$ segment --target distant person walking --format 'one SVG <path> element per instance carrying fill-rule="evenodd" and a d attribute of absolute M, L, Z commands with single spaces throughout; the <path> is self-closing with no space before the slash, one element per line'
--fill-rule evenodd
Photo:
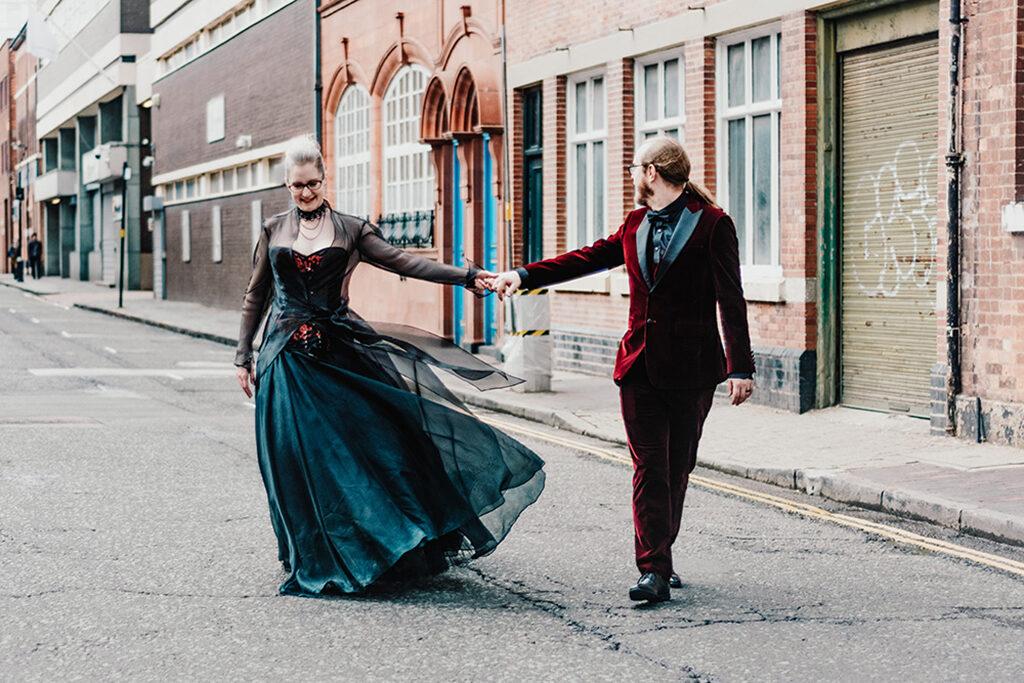
<path fill-rule="evenodd" d="M 21 246 L 19 241 L 10 246 L 7 252 L 7 256 L 10 261 L 10 268 L 15 280 L 21 282 L 24 280 L 23 275 L 21 257 Z"/>
<path fill-rule="evenodd" d="M 29 269 L 33 278 L 38 280 L 41 276 L 42 266 L 42 244 L 35 233 L 32 233 L 27 246 L 28 250 L 28 257 Z"/>

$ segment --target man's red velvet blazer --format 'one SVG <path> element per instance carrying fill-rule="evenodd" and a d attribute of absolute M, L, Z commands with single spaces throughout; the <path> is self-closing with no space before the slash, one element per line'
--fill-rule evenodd
<path fill-rule="evenodd" d="M 540 288 L 625 264 L 630 290 L 629 324 L 618 348 L 613 377 L 618 384 L 640 358 L 646 365 L 647 374 L 654 386 L 666 388 L 703 388 L 715 386 L 729 376 L 746 376 L 755 372 L 741 282 L 737 234 L 733 221 L 726 213 L 691 194 L 674 230 L 664 257 L 656 270 L 648 262 L 649 225 L 646 208 L 631 211 L 617 232 L 593 244 L 552 258 L 525 265 L 524 287 Z M 721 313 L 721 336 L 717 314 Z"/>

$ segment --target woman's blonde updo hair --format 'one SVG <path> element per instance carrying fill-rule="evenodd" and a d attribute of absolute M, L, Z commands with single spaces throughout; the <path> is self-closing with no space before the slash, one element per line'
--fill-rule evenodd
<path fill-rule="evenodd" d="M 691 163 L 681 143 L 673 137 L 660 135 L 644 142 L 641 148 L 641 156 L 637 159 L 640 163 L 653 165 L 666 182 L 679 187 L 689 187 L 690 191 L 711 206 L 717 206 L 714 197 L 706 188 L 690 179 Z"/>
<path fill-rule="evenodd" d="M 325 165 L 319 144 L 312 135 L 307 134 L 293 138 L 287 142 L 284 158 L 285 183 L 289 181 L 291 168 L 307 164 L 314 164 L 322 176 L 325 176 Z"/>

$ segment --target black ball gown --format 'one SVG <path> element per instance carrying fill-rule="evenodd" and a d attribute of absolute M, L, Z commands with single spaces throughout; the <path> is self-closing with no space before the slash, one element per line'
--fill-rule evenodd
<path fill-rule="evenodd" d="M 256 365 L 256 431 L 258 458 L 281 560 L 290 573 L 279 589 L 284 594 L 317 596 L 325 592 L 358 593 L 382 578 L 405 578 L 444 571 L 452 559 L 478 557 L 492 552 L 524 509 L 536 500 L 544 487 L 543 461 L 530 449 L 477 419 L 439 380 L 433 369 L 448 371 L 483 390 L 520 382 L 441 338 L 408 326 L 365 322 L 348 308 L 348 284 L 354 268 L 362 260 L 403 276 L 468 287 L 474 271 L 442 264 L 393 247 L 368 221 L 328 210 L 325 228 L 335 230 L 332 245 L 307 255 L 291 249 L 299 233 L 296 209 L 266 220 L 255 253 L 252 277 L 244 297 L 236 366 L 252 367 L 254 336 L 269 307 Z"/>

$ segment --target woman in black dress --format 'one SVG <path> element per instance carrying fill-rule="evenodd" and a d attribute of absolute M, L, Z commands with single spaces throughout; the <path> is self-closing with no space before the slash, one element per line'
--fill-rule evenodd
<path fill-rule="evenodd" d="M 349 308 L 348 291 L 351 274 L 360 260 L 405 276 L 482 291 L 490 273 L 442 264 L 391 246 L 367 220 L 335 212 L 324 199 L 325 171 L 319 148 L 310 137 L 291 142 L 285 160 L 286 182 L 296 207 L 265 222 L 254 256 L 252 276 L 244 297 L 236 361 L 239 383 L 249 397 L 255 385 L 257 451 L 281 561 L 288 575 L 279 590 L 283 594 L 318 595 L 326 591 L 359 592 L 385 575 L 407 577 L 441 572 L 456 557 L 478 557 L 494 550 L 521 512 L 538 498 L 544 486 L 543 461 L 528 448 L 475 418 L 435 375 L 435 367 L 451 373 L 483 390 L 520 382 L 443 339 L 409 326 L 365 322 Z M 266 327 L 255 364 L 252 341 L 268 308 Z"/>

